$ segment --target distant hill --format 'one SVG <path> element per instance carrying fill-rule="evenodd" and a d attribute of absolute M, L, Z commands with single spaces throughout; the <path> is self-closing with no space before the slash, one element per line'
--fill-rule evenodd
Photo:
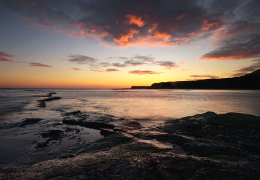
<path fill-rule="evenodd" d="M 147 89 L 245 89 L 260 90 L 260 69 L 258 70 L 240 77 L 229 78 L 217 79 L 207 79 L 203 80 L 187 81 L 166 82 L 155 83 L 150 86 L 151 87 L 143 86 L 132 86 L 131 89 L 140 89 L 140 87 Z"/>

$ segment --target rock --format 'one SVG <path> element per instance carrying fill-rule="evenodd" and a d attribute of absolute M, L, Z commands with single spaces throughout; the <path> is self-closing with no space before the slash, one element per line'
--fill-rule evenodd
<path fill-rule="evenodd" d="M 37 101 L 39 102 L 38 107 L 46 107 L 46 103 L 43 101 Z"/>
<path fill-rule="evenodd" d="M 49 101 L 58 100 L 62 98 L 60 97 L 51 97 L 47 98 L 40 100 L 38 101 Z"/>
<path fill-rule="evenodd" d="M 82 112 L 79 110 L 75 111 L 66 113 L 64 113 L 64 116 L 75 115 L 80 114 Z"/>
<path fill-rule="evenodd" d="M 104 123 L 96 122 L 80 121 L 79 120 L 79 125 L 82 126 L 89 128 L 98 129 L 98 130 L 102 128 L 110 129 L 114 129 L 116 127 L 113 125 Z"/>
<path fill-rule="evenodd" d="M 23 127 L 30 124 L 35 124 L 44 119 L 38 118 L 27 118 L 23 121 L 22 122 L 20 125 L 22 127 Z"/>
<path fill-rule="evenodd" d="M 60 155 L 60 158 L 63 159 L 71 157 L 75 157 L 75 155 L 73 154 L 63 153 L 65 154 Z"/>
<path fill-rule="evenodd" d="M 63 132 L 64 131 L 58 130 L 51 130 L 41 133 L 42 137 L 44 138 L 48 138 L 47 142 L 51 141 L 52 140 L 58 140 L 62 138 Z"/>
<path fill-rule="evenodd" d="M 37 142 L 36 147 L 36 148 L 40 148 L 48 146 L 48 143 L 46 142 Z"/>
<path fill-rule="evenodd" d="M 66 120 L 68 119 L 64 119 L 63 118 L 62 123 L 70 125 L 79 125 L 79 121 L 77 121 L 73 119 L 70 119 Z"/>
<path fill-rule="evenodd" d="M 116 133 L 115 131 L 111 129 L 107 129 L 101 128 L 100 130 L 100 134 L 104 136 L 108 136 Z"/>

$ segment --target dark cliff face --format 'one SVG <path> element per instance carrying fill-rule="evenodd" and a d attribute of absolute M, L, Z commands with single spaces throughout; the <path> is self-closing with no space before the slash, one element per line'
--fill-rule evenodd
<path fill-rule="evenodd" d="M 210 79 L 194 81 L 185 81 L 167 82 L 155 83 L 151 85 L 152 90 L 153 89 L 260 89 L 260 69 L 252 73 L 239 77 L 230 78 L 218 79 Z"/>

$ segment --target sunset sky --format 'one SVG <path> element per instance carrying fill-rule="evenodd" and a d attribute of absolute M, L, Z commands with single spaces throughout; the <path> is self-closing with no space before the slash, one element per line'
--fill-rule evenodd
<path fill-rule="evenodd" d="M 148 86 L 155 82 L 178 81 L 211 78 L 222 78 L 240 76 L 256 70 L 260 68 L 260 0 L 254 0 L 110 0 L 0 0 L 0 88 L 129 88 L 133 85 L 138 86 Z"/>

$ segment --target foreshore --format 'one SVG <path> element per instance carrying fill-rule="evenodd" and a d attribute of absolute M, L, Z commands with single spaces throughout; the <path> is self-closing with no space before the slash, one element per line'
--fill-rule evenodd
<path fill-rule="evenodd" d="M 119 118 L 112 115 L 77 111 L 67 112 L 61 111 L 61 120 L 47 124 L 49 127 L 47 131 L 38 132 L 39 141 L 35 142 L 30 154 L 24 154 L 20 165 L 5 164 L 0 167 L 0 179 L 112 179 L 258 179 L 260 176 L 260 117 L 256 116 L 237 113 L 218 114 L 211 112 L 170 120 L 164 123 L 150 127 L 144 127 L 138 122 L 126 119 Z M 101 134 L 97 140 L 91 141 L 81 141 L 85 127 Z M 21 128 L 27 128 L 35 126 L 44 120 L 40 118 L 27 118 L 18 125 Z M 45 107 L 45 102 L 51 100 L 60 100 L 60 98 L 48 97 L 39 101 L 39 106 Z M 74 140 L 76 143 L 58 148 L 51 148 L 70 140 Z M 35 159 L 30 163 L 25 165 L 24 159 L 30 159 Z M 7 129 L 9 127 L 1 127 Z"/>

